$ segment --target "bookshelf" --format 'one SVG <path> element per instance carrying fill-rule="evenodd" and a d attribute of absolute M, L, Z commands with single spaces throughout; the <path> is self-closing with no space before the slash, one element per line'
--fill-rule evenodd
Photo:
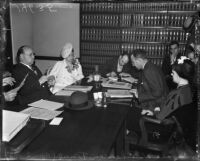
<path fill-rule="evenodd" d="M 81 3 L 80 19 L 81 29 L 81 38 L 80 42 L 81 46 L 80 52 L 81 56 L 81 61 L 84 73 L 86 76 L 94 71 L 94 64 L 103 65 L 109 59 L 116 56 L 125 51 L 129 53 L 138 48 L 145 49 L 148 53 L 148 58 L 154 63 L 158 65 L 162 64 L 163 56 L 169 51 L 168 46 L 169 42 L 176 39 L 180 44 L 181 52 L 184 53 L 185 47 L 184 47 L 187 41 L 187 34 L 182 30 L 182 26 L 186 18 L 196 12 L 197 8 L 196 3 L 182 2 L 171 2 L 173 3 L 163 2 L 159 3 L 157 2 L 153 3 L 145 2 L 120 2 L 116 3 L 108 2 L 103 3 L 101 2 L 89 2 L 87 3 Z"/>

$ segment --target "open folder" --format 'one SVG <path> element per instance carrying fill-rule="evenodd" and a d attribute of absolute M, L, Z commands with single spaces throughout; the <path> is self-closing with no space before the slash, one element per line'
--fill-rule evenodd
<path fill-rule="evenodd" d="M 2 111 L 3 117 L 3 126 L 2 133 L 3 131 L 2 139 L 3 141 L 8 142 L 24 127 L 27 123 L 30 117 L 30 115 L 17 112 L 10 111 L 4 110 Z"/>

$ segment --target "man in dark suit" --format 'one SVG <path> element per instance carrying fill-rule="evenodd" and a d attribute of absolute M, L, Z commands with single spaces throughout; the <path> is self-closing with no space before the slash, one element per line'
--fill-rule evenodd
<path fill-rule="evenodd" d="M 12 75 L 16 82 L 14 87 L 18 87 L 23 80 L 25 79 L 24 85 L 23 85 L 19 91 L 17 96 L 19 103 L 23 105 L 26 104 L 31 103 L 40 99 L 44 99 L 49 97 L 50 95 L 50 93 L 48 89 L 47 80 L 47 76 L 43 76 L 41 72 L 34 64 L 35 56 L 32 49 L 28 46 L 24 46 L 20 47 L 17 53 L 17 58 L 18 64 L 16 64 L 13 70 Z"/>
<path fill-rule="evenodd" d="M 131 55 L 131 59 L 132 65 L 136 67 L 137 69 L 141 70 L 141 76 L 138 83 L 137 89 L 132 89 L 131 92 L 133 92 L 135 96 L 138 101 L 137 107 L 133 107 L 130 111 L 128 115 L 127 122 L 127 127 L 128 129 L 139 128 L 139 126 L 138 122 L 141 116 L 141 115 L 145 114 L 152 115 L 158 106 L 160 107 L 160 105 L 163 101 L 168 93 L 168 89 L 165 80 L 164 76 L 161 69 L 154 64 L 148 61 L 146 54 L 146 51 L 141 49 L 136 49 Z"/>
<path fill-rule="evenodd" d="M 169 45 L 169 47 L 170 53 L 165 55 L 165 56 L 162 63 L 162 69 L 165 76 L 165 78 L 167 82 L 168 87 L 170 90 L 170 91 L 176 88 L 177 86 L 173 81 L 171 76 L 172 70 L 172 65 L 176 63 L 178 58 L 180 58 L 181 54 L 179 51 L 179 43 L 176 41 L 171 41 Z"/>

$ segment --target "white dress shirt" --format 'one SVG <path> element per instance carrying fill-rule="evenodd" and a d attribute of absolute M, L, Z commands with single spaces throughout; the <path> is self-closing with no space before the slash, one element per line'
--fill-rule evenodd
<path fill-rule="evenodd" d="M 85 77 L 84 76 L 82 72 L 82 68 L 80 63 L 78 61 L 78 68 L 73 70 L 72 72 L 69 72 L 67 68 L 68 64 L 65 60 L 61 60 L 63 61 L 58 61 L 54 66 L 50 72 L 49 75 L 51 75 L 55 76 L 55 80 L 56 82 L 54 87 L 50 89 L 52 93 L 55 93 L 59 91 L 65 87 L 74 83 L 77 81 L 78 81 Z"/>

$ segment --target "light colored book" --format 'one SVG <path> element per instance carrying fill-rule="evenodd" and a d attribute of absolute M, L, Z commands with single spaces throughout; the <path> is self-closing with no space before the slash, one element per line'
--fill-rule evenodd
<path fill-rule="evenodd" d="M 3 131 L 2 139 L 3 141 L 8 142 L 24 127 L 27 123 L 30 117 L 30 115 L 21 113 L 20 112 L 16 112 L 4 110 L 2 111 L 3 117 L 3 126 L 2 133 Z"/>
<path fill-rule="evenodd" d="M 104 87 L 111 88 L 126 89 L 131 89 L 132 85 L 129 83 L 124 82 L 120 82 L 106 81 L 108 82 L 103 82 L 102 85 Z"/>
<path fill-rule="evenodd" d="M 110 90 L 111 89 L 107 90 L 107 93 L 108 97 L 115 98 L 132 98 L 133 96 L 134 95 L 130 93 L 129 90 L 116 90 L 118 89 Z"/>
<path fill-rule="evenodd" d="M 30 107 L 28 108 L 27 108 L 21 111 L 21 113 L 28 114 L 32 117 L 31 118 L 46 120 L 50 120 L 61 114 L 63 111 L 56 111 L 50 110 L 39 108 L 34 107 Z"/>
<path fill-rule="evenodd" d="M 30 106 L 41 108 L 49 110 L 56 110 L 62 107 L 63 107 L 64 103 L 60 103 L 52 101 L 42 99 L 40 100 L 39 100 L 35 102 L 28 104 Z"/>

